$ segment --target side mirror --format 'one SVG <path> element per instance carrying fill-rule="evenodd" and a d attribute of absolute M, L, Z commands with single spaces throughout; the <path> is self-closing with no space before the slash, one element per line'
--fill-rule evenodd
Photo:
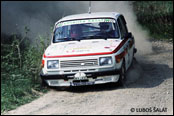
<path fill-rule="evenodd" d="M 124 38 L 131 38 L 132 37 L 132 33 L 130 32 L 126 34 L 125 34 Z"/>

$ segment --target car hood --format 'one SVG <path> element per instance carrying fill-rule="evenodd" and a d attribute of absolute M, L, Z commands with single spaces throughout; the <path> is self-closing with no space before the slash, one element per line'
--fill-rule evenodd
<path fill-rule="evenodd" d="M 89 54 L 98 53 L 111 52 L 119 45 L 122 40 L 118 39 L 106 39 L 108 40 L 100 39 L 96 39 L 92 40 L 86 40 L 76 41 L 72 41 L 57 43 L 52 44 L 47 48 L 45 52 L 45 56 L 51 57 L 52 56 L 65 56 L 72 55 Z"/>

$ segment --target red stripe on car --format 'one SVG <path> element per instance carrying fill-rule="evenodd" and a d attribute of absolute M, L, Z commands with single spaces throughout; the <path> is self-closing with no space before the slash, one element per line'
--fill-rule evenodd
<path fill-rule="evenodd" d="M 125 39 L 120 43 L 118 47 L 115 48 L 117 49 L 115 49 L 111 52 L 107 52 L 95 53 L 81 54 L 68 55 L 64 55 L 50 56 L 46 56 L 44 53 L 44 58 L 54 58 L 67 57 L 72 57 L 81 56 L 85 56 L 98 55 L 103 55 L 116 53 L 125 43 L 128 39 L 129 38 Z"/>

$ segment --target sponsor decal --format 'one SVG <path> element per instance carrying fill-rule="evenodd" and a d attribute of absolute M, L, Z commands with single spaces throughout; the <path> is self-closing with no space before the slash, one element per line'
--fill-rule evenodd
<path fill-rule="evenodd" d="M 59 27 L 70 25 L 78 24 L 91 23 L 104 22 L 111 22 L 115 23 L 115 20 L 113 19 L 87 19 L 85 20 L 77 20 L 71 21 L 61 22 L 56 25 L 56 28 Z"/>
<path fill-rule="evenodd" d="M 70 53 L 79 52 L 89 52 L 90 50 L 90 48 L 88 47 L 75 47 L 77 48 L 73 48 L 66 51 L 66 53 Z"/>
<path fill-rule="evenodd" d="M 128 39 L 129 38 L 127 38 L 123 40 L 114 50 L 110 52 L 106 52 L 94 53 L 80 54 L 64 55 L 50 56 L 46 56 L 44 53 L 44 58 L 53 58 L 66 57 L 71 57 L 84 56 L 97 55 L 103 55 L 116 53 L 126 42 Z M 67 52 L 68 52 L 68 51 L 67 50 Z"/>

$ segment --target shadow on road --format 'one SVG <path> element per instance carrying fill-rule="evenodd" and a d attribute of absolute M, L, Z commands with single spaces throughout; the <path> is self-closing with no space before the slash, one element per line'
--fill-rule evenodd
<path fill-rule="evenodd" d="M 128 83 L 128 88 L 152 88 L 158 86 L 166 80 L 170 78 L 173 78 L 173 68 L 170 68 L 168 65 L 164 64 L 157 64 L 151 61 L 145 60 L 143 61 L 135 62 L 133 67 L 131 68 L 129 73 L 132 72 L 137 72 L 134 70 L 141 70 L 139 74 L 135 76 L 137 76 L 139 77 L 135 77 L 133 76 L 135 75 L 129 75 L 128 77 L 130 81 L 131 79 L 132 78 L 137 78 L 132 82 L 134 83 Z M 139 69 L 136 68 L 138 67 Z M 137 66 L 138 65 L 140 66 Z"/>

